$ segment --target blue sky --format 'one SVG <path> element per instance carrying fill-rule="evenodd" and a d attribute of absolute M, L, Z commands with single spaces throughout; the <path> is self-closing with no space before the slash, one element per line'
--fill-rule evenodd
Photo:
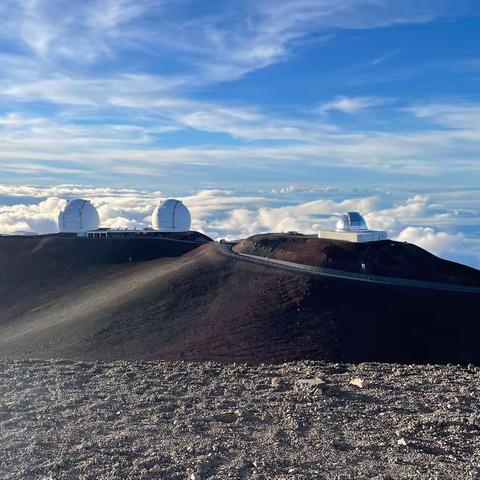
<path fill-rule="evenodd" d="M 308 232 L 335 225 L 335 218 L 347 209 L 361 209 L 372 227 L 388 229 L 390 237 L 414 242 L 437 254 L 480 267 L 480 2 L 471 0 L 259 0 L 196 2 L 184 0 L 1 0 L 0 5 L 0 233 L 25 230 L 43 233 L 56 230 L 55 218 L 68 197 L 85 196 L 98 206 L 104 225 L 145 226 L 157 201 L 170 194 L 184 198 L 194 215 L 194 227 L 215 237 L 238 237 L 261 231 L 300 229 Z"/>
<path fill-rule="evenodd" d="M 415 186 L 475 185 L 479 181 L 478 156 L 480 144 L 480 4 L 465 0 L 305 0 L 217 1 L 202 2 L 151 0 L 88 0 L 80 2 L 61 0 L 4 0 L 0 7 L 0 174 L 3 182 L 36 185 L 67 183 L 146 187 L 188 191 L 204 187 L 266 188 L 284 183 L 352 185 L 359 181 L 368 185 Z"/>

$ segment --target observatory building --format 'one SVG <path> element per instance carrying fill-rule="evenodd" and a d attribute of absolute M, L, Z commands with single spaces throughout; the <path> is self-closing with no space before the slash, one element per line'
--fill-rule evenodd
<path fill-rule="evenodd" d="M 162 201 L 155 209 L 152 216 L 152 225 L 155 230 L 165 232 L 183 232 L 190 231 L 191 225 L 191 215 L 188 209 L 181 201 L 173 199 L 167 199 L 169 200 Z"/>
<path fill-rule="evenodd" d="M 88 200 L 80 199 L 76 199 L 68 202 L 64 210 L 60 212 L 58 219 L 59 229 L 61 233 L 75 233 L 79 236 L 87 236 L 88 232 L 99 228 L 100 221 L 98 213 L 96 209 Z"/>
<path fill-rule="evenodd" d="M 98 213 L 94 206 L 87 200 L 80 199 L 76 199 L 69 202 L 65 208 L 59 215 L 58 219 L 59 229 L 61 233 L 75 234 L 79 237 L 98 238 L 117 237 L 140 237 L 138 236 L 160 237 L 165 233 L 174 233 L 189 232 L 191 228 L 191 215 L 188 209 L 181 201 L 173 199 L 168 199 L 161 202 L 154 210 L 151 220 L 153 228 L 117 228 L 99 227 L 100 222 Z"/>
<path fill-rule="evenodd" d="M 383 231 L 369 230 L 366 222 L 363 216 L 358 212 L 347 212 L 341 216 L 336 225 L 336 229 L 333 231 L 319 231 L 318 238 L 340 240 L 360 243 L 361 242 L 367 242 L 378 241 L 387 239 L 387 232 Z"/>

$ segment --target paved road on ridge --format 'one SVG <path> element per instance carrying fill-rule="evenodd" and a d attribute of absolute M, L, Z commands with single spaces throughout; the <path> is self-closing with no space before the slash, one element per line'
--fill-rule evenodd
<path fill-rule="evenodd" d="M 301 272 L 313 275 L 347 280 L 395 286 L 421 288 L 433 290 L 439 290 L 480 295 L 480 288 L 448 283 L 423 281 L 357 273 L 338 270 L 301 264 L 247 254 L 235 252 L 233 248 L 235 244 L 214 242 L 218 249 L 222 254 L 239 260 L 257 264 L 264 266 L 277 268 L 289 271 Z"/>

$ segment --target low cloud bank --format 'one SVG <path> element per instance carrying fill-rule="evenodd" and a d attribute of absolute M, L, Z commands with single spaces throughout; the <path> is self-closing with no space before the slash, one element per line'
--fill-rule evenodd
<path fill-rule="evenodd" d="M 254 194 L 222 190 L 203 190 L 181 197 L 192 213 L 194 229 L 201 231 L 214 238 L 240 238 L 256 233 L 272 231 L 285 231 L 316 232 L 320 229 L 333 228 L 338 216 L 349 210 L 358 210 L 365 215 L 370 228 L 388 230 L 390 238 L 415 244 L 439 256 L 480 268 L 480 241 L 477 233 L 479 212 L 471 209 L 451 209 L 426 195 L 381 195 L 376 192 L 363 192 L 361 196 L 356 192 L 341 191 L 336 189 L 298 190 L 292 187 Z M 102 226 L 114 227 L 149 227 L 151 213 L 160 200 L 167 196 L 161 192 L 129 189 L 91 188 L 73 185 L 64 185 L 48 188 L 0 185 L 0 233 L 9 234 L 18 231 L 29 231 L 41 234 L 57 231 L 57 215 L 70 198 L 81 197 L 90 199 L 99 211 Z"/>

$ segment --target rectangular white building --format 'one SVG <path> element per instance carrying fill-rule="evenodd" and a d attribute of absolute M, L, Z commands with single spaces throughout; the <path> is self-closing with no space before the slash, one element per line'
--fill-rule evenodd
<path fill-rule="evenodd" d="M 358 212 L 347 212 L 338 220 L 335 231 L 319 231 L 318 238 L 347 241 L 359 243 L 386 240 L 387 238 L 387 232 L 383 231 L 369 230 L 366 222 L 362 215 Z"/>
<path fill-rule="evenodd" d="M 359 243 L 366 242 L 378 241 L 387 239 L 387 231 L 378 231 L 368 230 L 366 231 L 320 231 L 318 234 L 318 238 L 339 240 Z"/>

